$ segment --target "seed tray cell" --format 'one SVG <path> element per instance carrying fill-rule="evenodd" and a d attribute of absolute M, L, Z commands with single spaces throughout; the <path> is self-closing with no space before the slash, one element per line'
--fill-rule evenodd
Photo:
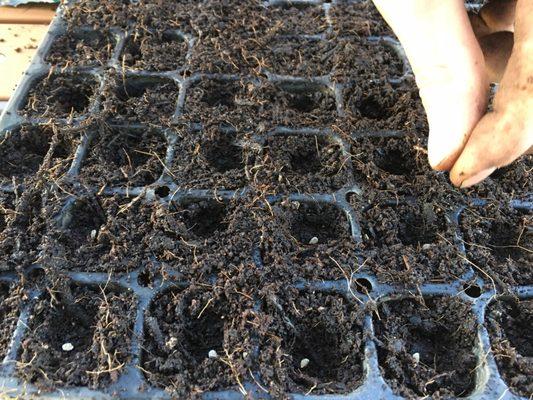
<path fill-rule="evenodd" d="M 530 361 L 526 329 L 533 293 L 527 273 L 531 204 L 508 199 L 530 197 L 527 174 L 515 167 L 500 172 L 517 183 L 511 188 L 497 182 L 497 175 L 478 191 L 439 193 L 428 185 L 430 175 L 424 153 L 426 127 L 405 54 L 382 20 L 367 17 L 376 13 L 368 1 L 273 1 L 233 5 L 226 2 L 107 4 L 83 0 L 84 16 L 65 3 L 0 122 L 0 272 L 0 314 L 5 316 L 0 324 L 0 394 L 55 398 L 182 398 L 227 399 L 308 398 L 391 399 L 419 396 L 514 400 L 528 398 Z M 78 88 L 91 81 L 91 94 L 71 105 L 46 89 L 51 83 Z M 499 223 L 522 228 L 518 247 L 491 241 L 491 232 L 503 233 Z M 499 197 L 499 208 L 471 197 Z M 261 18 L 252 18 L 243 10 L 261 10 Z M 458 357 L 442 357 L 443 347 Z M 243 41 L 237 52 L 228 44 Z M 435 174 L 435 182 L 444 182 L 445 175 Z M 207 26 L 200 36 L 196 27 Z"/>

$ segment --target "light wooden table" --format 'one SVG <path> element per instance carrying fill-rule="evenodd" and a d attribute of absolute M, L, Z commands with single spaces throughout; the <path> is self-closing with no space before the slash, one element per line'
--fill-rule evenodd
<path fill-rule="evenodd" d="M 0 7 L 0 101 L 4 101 L 8 100 L 34 55 L 37 48 L 48 29 L 48 26 L 54 14 L 54 6 L 26 6 L 24 7 Z"/>

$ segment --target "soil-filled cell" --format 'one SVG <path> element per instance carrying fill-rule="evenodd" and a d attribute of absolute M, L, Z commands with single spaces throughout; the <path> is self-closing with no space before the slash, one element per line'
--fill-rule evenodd
<path fill-rule="evenodd" d="M 6 228 L 10 220 L 12 220 L 15 215 L 15 195 L 11 193 L 6 193 L 0 192 L 0 233 Z"/>
<path fill-rule="evenodd" d="M 262 50 L 264 52 L 262 65 L 265 70 L 273 74 L 282 75 L 307 77 L 328 75 L 332 71 L 334 63 L 333 61 L 334 47 L 330 42 L 323 40 L 299 37 L 291 38 L 279 36 L 281 37 L 274 38 L 270 44 Z"/>
<path fill-rule="evenodd" d="M 396 394 L 411 398 L 430 396 L 437 398 L 448 398 L 465 397 L 474 390 L 477 360 L 474 353 L 477 334 L 477 323 L 468 303 L 464 303 L 458 298 L 430 297 L 430 298 L 412 298 L 381 303 L 374 315 L 374 324 L 380 369 L 386 381 Z"/>
<path fill-rule="evenodd" d="M 54 40 L 50 49 L 44 60 L 54 66 L 69 66 L 92 67 L 105 65 L 111 57 L 115 46 L 115 40 L 111 34 L 88 29 L 83 30 L 67 31 L 66 33 L 59 36 Z"/>
<path fill-rule="evenodd" d="M 161 125 L 168 125 L 176 112 L 179 94 L 179 86 L 174 80 L 166 78 L 138 77 L 129 76 L 125 77 L 119 76 L 114 81 L 114 86 L 106 89 L 111 92 L 107 97 L 103 107 L 110 113 L 113 120 L 133 122 L 151 122 Z"/>
<path fill-rule="evenodd" d="M 43 77 L 35 83 L 33 87 L 31 88 L 21 111 L 25 116 L 35 118 L 61 118 L 78 117 L 88 112 L 97 94 L 98 82 L 96 78 L 90 74 L 78 73 L 69 73 L 67 74 L 55 73 Z"/>
<path fill-rule="evenodd" d="M 126 363 L 131 356 L 130 352 L 131 332 L 135 315 L 135 298 L 130 294 L 107 285 L 91 287 L 72 284 L 68 279 L 58 278 L 44 293 L 35 305 L 28 322 L 28 328 L 21 346 L 17 368 L 17 375 L 25 381 L 36 384 L 39 388 L 84 386 L 99 388 L 117 380 Z"/>
<path fill-rule="evenodd" d="M 271 124 L 278 125 L 299 127 L 308 126 L 325 126 L 333 121 L 337 116 L 337 108 L 334 90 L 327 85 L 309 80 L 288 80 L 284 81 L 264 83 L 258 90 L 258 94 L 261 105 L 261 114 L 270 120 Z"/>
<path fill-rule="evenodd" d="M 281 294 L 265 293 L 264 308 L 269 317 L 269 325 L 259 352 L 261 376 L 264 384 L 268 386 L 272 396 L 282 398 L 289 393 L 332 394 L 342 394 L 352 392 L 363 380 L 363 335 L 361 326 L 362 318 L 361 310 L 340 296 L 315 292 L 300 292 L 290 289 Z"/>
<path fill-rule="evenodd" d="M 246 318 L 246 309 L 251 306 L 251 300 L 235 296 L 229 298 L 225 295 L 206 290 L 188 289 L 181 291 L 177 289 L 170 289 L 157 296 L 145 314 L 145 334 L 143 346 L 142 367 L 148 381 L 155 386 L 164 388 L 177 396 L 184 397 L 192 392 L 201 392 L 236 387 L 242 380 L 252 362 L 251 338 L 249 332 L 254 318 L 253 314 Z M 241 302 L 231 304 L 232 300 Z"/>
<path fill-rule="evenodd" d="M 267 8 L 266 18 L 268 18 L 269 24 L 268 32 L 272 34 L 285 35 L 317 35 L 325 33 L 328 28 L 325 12 L 323 6 L 301 3 L 295 3 L 287 2 L 273 5 Z"/>
<path fill-rule="evenodd" d="M 266 138 L 263 148 L 261 158 L 256 162 L 257 166 L 254 176 L 254 183 L 259 186 L 265 187 L 276 192 L 294 192 L 298 191 L 315 193 L 326 192 L 333 192 L 351 183 L 349 170 L 348 155 L 344 154 L 342 145 L 330 137 L 319 135 L 274 135 Z"/>
<path fill-rule="evenodd" d="M 352 237 L 349 221 L 343 210 L 332 204 L 315 202 L 282 201 L 271 206 L 271 210 L 261 214 L 257 212 L 258 224 L 262 228 L 261 245 L 262 260 L 265 264 L 263 270 L 266 276 L 274 280 L 285 279 L 290 281 L 305 279 L 316 280 L 329 279 L 341 279 L 346 278 L 357 264 L 357 259 L 355 255 L 356 243 Z"/>
<path fill-rule="evenodd" d="M 184 106 L 182 113 L 185 119 L 195 122 L 207 122 L 212 123 L 218 121 L 223 122 L 242 121 L 251 119 L 257 111 L 258 101 L 253 97 L 255 89 L 255 87 L 252 83 L 242 79 L 237 80 L 213 78 L 204 78 L 201 80 L 193 83 L 187 88 Z"/>
<path fill-rule="evenodd" d="M 62 212 L 59 224 L 52 224 L 45 239 L 41 245 L 42 251 L 42 262 L 47 267 L 75 270 L 101 272 L 128 271 L 138 268 L 148 263 L 150 255 L 146 248 L 149 241 L 152 228 L 152 215 L 156 212 L 156 208 L 143 202 L 141 198 L 122 198 L 115 196 L 96 198 L 80 198 Z M 61 211 L 50 209 L 48 214 L 54 214 Z"/>
<path fill-rule="evenodd" d="M 153 183 L 158 179 L 164 170 L 167 142 L 164 135 L 161 131 L 147 127 L 132 128 L 117 126 L 112 126 L 107 129 L 101 131 L 92 139 L 86 156 L 82 164 L 81 179 L 87 182 L 102 185 L 118 185 L 141 186 Z"/>
<path fill-rule="evenodd" d="M 528 398 L 533 392 L 533 336 L 531 328 L 533 324 L 533 300 L 529 299 L 521 301 L 514 299 L 497 301 L 490 305 L 486 314 L 486 321 L 491 340 L 492 350 L 498 366 L 500 374 L 514 394 Z"/>
<path fill-rule="evenodd" d="M 0 281 L 0 360 L 3 360 L 7 354 L 14 330 L 16 326 L 22 301 L 22 294 L 19 287 L 18 289 L 14 284 L 11 284 L 6 281 Z"/>
<path fill-rule="evenodd" d="M 500 206 L 496 203 L 490 203 L 485 207 L 471 207 L 464 210 L 461 215 L 461 226 L 468 258 L 492 277 L 496 279 L 496 283 L 500 285 L 527 285 L 533 283 L 533 272 L 531 268 L 533 260 L 533 217 L 531 212 Z"/>
<path fill-rule="evenodd" d="M 185 63 L 186 57 L 188 50 L 188 42 L 182 35 L 175 31 L 171 30 L 160 32 L 148 32 L 144 30 L 138 30 L 130 35 L 126 41 L 125 48 L 121 56 L 120 61 L 125 67 L 135 70 L 142 70 L 162 72 L 176 70 L 182 67 Z"/>
<path fill-rule="evenodd" d="M 468 271 L 466 263 L 460 258 L 458 246 L 454 246 L 456 229 L 447 213 L 451 210 L 445 210 L 439 203 L 429 202 L 428 203 L 391 205 L 377 204 L 368 208 L 361 214 L 362 246 L 365 257 L 365 268 L 376 274 L 379 280 L 390 283 L 448 282 L 457 279 Z"/>
<path fill-rule="evenodd" d="M 330 17 L 332 21 L 333 31 L 340 36 L 361 36 L 380 35 L 393 36 L 394 34 L 372 2 L 371 0 L 356 1 L 346 0 L 336 1 L 332 6 L 330 10 Z"/>
<path fill-rule="evenodd" d="M 33 127 L 25 126 L 10 132 L 7 132 L 0 142 L 0 180 L 9 182 L 13 180 L 18 181 L 35 174 L 39 169 L 45 157 L 49 150 L 53 135 L 52 130 L 47 128 Z"/>
<path fill-rule="evenodd" d="M 190 132 L 179 138 L 174 150 L 174 157 L 170 169 L 170 174 L 179 186 L 188 189 L 221 189 L 232 190 L 245 187 L 248 183 L 247 172 L 250 168 L 252 163 L 251 152 L 247 143 L 248 136 L 239 134 L 231 130 L 213 126 L 198 132 Z"/>

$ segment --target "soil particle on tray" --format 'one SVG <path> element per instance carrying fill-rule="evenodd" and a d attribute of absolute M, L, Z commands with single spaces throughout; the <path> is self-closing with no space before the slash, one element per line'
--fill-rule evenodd
<path fill-rule="evenodd" d="M 67 32 L 57 37 L 53 42 L 49 51 L 44 60 L 54 66 L 69 67 L 75 66 L 80 67 L 94 67 L 106 65 L 112 56 L 116 41 L 112 34 L 107 32 L 103 32 L 87 28 L 85 29 L 67 30 Z"/>
<path fill-rule="evenodd" d="M 31 382 L 43 389 L 58 387 L 87 386 L 91 388 L 100 388 L 118 379 L 123 368 L 130 357 L 131 332 L 135 315 L 135 297 L 124 290 L 106 285 L 99 287 L 77 285 L 64 277 L 57 277 L 51 282 L 35 305 L 29 320 L 27 332 L 22 342 L 17 367 L 17 374 L 26 381 Z M 71 351 L 64 351 L 71 347 L 64 345 L 69 343 L 73 346 Z"/>
<path fill-rule="evenodd" d="M 334 33 L 339 36 L 376 36 L 378 35 L 395 36 L 391 29 L 383 19 L 371 0 L 356 1 L 348 0 L 342 0 L 334 3 L 331 7 L 329 12 L 332 23 Z"/>
<path fill-rule="evenodd" d="M 177 107 L 179 92 L 179 85 L 173 80 L 169 78 L 158 78 L 142 76 L 126 75 L 119 74 L 107 86 L 105 90 L 105 99 L 103 103 L 104 110 L 110 117 L 113 121 L 126 121 L 130 123 L 137 123 L 148 122 L 163 126 L 169 125 L 176 111 Z"/>
<path fill-rule="evenodd" d="M 243 391 L 242 382 L 249 379 L 253 363 L 254 341 L 251 331 L 256 322 L 257 317 L 253 309 L 254 305 L 251 296 L 239 294 L 239 287 L 228 281 L 225 286 L 191 286 L 186 289 L 172 288 L 161 293 L 153 300 L 145 315 L 145 334 L 143 346 L 142 367 L 146 378 L 153 386 L 164 388 L 173 395 L 182 398 L 189 397 L 199 397 L 202 392 L 234 388 Z"/>
<path fill-rule="evenodd" d="M 491 340 L 492 351 L 497 362 L 500 374 L 509 387 L 511 392 L 518 396 L 529 397 L 533 392 L 533 338 L 531 328 L 533 324 L 533 300 L 502 299 L 490 304 L 486 314 L 486 320 Z"/>
<path fill-rule="evenodd" d="M 263 339 L 259 350 L 260 370 L 262 380 L 274 398 L 285 398 L 289 393 L 312 394 L 343 394 L 353 392 L 363 379 L 363 349 L 362 310 L 355 304 L 338 295 L 315 292 L 300 291 L 283 287 L 282 292 L 266 288 L 262 291 L 263 306 L 266 317 Z"/>
<path fill-rule="evenodd" d="M 315 193 L 332 192 L 348 185 L 352 182 L 349 169 L 349 157 L 341 143 L 326 135 L 284 134 L 275 134 L 265 138 L 259 158 L 253 176 L 254 185 L 268 191 L 273 191 L 277 193 L 300 192 Z"/>
<path fill-rule="evenodd" d="M 448 398 L 465 397 L 474 390 L 477 359 L 474 353 L 477 334 L 477 323 L 469 304 L 462 302 L 459 298 L 431 297 L 429 298 L 410 298 L 384 302 L 378 307 L 378 311 L 374 316 L 374 325 L 380 368 L 385 379 L 395 393 L 410 398 L 430 396 L 441 399 Z"/>
<path fill-rule="evenodd" d="M 362 246 L 365 269 L 371 271 L 381 282 L 417 284 L 430 281 L 435 283 L 448 282 L 458 279 L 469 270 L 466 264 L 460 256 L 459 247 L 455 245 L 456 237 L 456 228 L 448 214 L 451 210 L 437 202 L 420 203 L 378 204 L 373 205 L 361 213 L 360 221 L 363 241 Z"/>
<path fill-rule="evenodd" d="M 257 214 L 261 231 L 261 252 L 264 265 L 263 270 L 266 277 L 271 280 L 283 280 L 290 282 L 305 279 L 317 280 L 348 279 L 357 264 L 357 260 L 355 256 L 355 242 L 351 235 L 350 225 L 346 216 L 342 210 L 336 206 L 331 204 L 315 202 L 301 202 L 284 200 L 272 205 L 270 210 L 262 214 Z"/>
<path fill-rule="evenodd" d="M 7 131 L 5 135 L 0 141 L 0 181 L 6 183 L 21 182 L 36 175 L 40 168 L 43 173 L 57 177 L 65 173 L 70 166 L 79 141 L 77 135 L 71 133 L 66 129 L 50 125 L 24 125 L 11 131 Z"/>
<path fill-rule="evenodd" d="M 117 125 L 99 126 L 94 133 L 83 161 L 80 176 L 81 181 L 88 184 L 97 184 L 101 186 L 115 186 L 119 185 L 136 186 L 148 185 L 154 183 L 161 175 L 164 169 L 167 146 L 167 140 L 163 131 L 145 126 L 136 125 L 132 127 Z"/>
<path fill-rule="evenodd" d="M 187 52 L 189 47 L 188 42 L 182 34 L 174 30 L 169 30 L 161 32 L 152 32 L 140 29 L 131 33 L 126 41 L 125 47 L 119 61 L 123 66 L 133 70 L 153 71 L 158 72 L 178 70 L 185 65 Z"/>
<path fill-rule="evenodd" d="M 247 186 L 250 169 L 253 165 L 253 152 L 249 143 L 250 135 L 239 134 L 231 129 L 224 129 L 218 126 L 209 126 L 199 131 L 185 130 L 183 135 L 179 137 L 174 148 L 174 158 L 168 172 L 181 188 L 190 189 L 203 189 L 234 190 Z"/>
<path fill-rule="evenodd" d="M 20 286 L 10 282 L 0 280 L 0 360 L 3 360 L 7 354 L 9 347 L 18 319 L 23 298 Z"/>
<path fill-rule="evenodd" d="M 72 73 L 53 73 L 43 77 L 31 88 L 21 111 L 24 116 L 34 118 L 60 118 L 79 117 L 88 112 L 97 94 L 98 82 L 93 75 L 77 72 Z"/>
<path fill-rule="evenodd" d="M 485 279 L 493 280 L 499 286 L 505 288 L 511 285 L 531 285 L 533 281 L 533 272 L 531 268 L 533 260 L 533 221 L 531 212 L 515 209 L 492 202 L 480 207 L 468 207 L 461 213 L 460 222 L 468 259 L 477 266 L 478 274 Z"/>

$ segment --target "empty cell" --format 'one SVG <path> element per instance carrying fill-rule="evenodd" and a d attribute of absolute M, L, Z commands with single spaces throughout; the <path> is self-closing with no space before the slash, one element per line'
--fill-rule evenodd
<path fill-rule="evenodd" d="M 182 205 L 178 207 L 178 212 L 188 231 L 197 238 L 202 239 L 207 239 L 218 233 L 225 231 L 228 227 L 227 214 L 227 204 L 214 200 L 204 200 Z"/>
<path fill-rule="evenodd" d="M 145 316 L 145 333 L 142 358 L 142 368 L 148 381 L 155 386 L 167 389 L 177 396 L 186 397 L 193 391 L 218 390 L 236 385 L 242 370 L 252 353 L 247 342 L 249 329 L 246 325 L 245 315 L 240 310 L 249 306 L 245 300 L 241 305 L 230 305 L 227 297 L 212 292 L 191 288 L 181 290 L 175 288 L 163 292 L 154 299 Z M 242 322 L 243 328 L 238 327 Z"/>
<path fill-rule="evenodd" d="M 39 298 L 28 321 L 28 329 L 22 343 L 17 366 L 17 375 L 25 381 L 36 384 L 39 388 L 54 387 L 88 386 L 100 388 L 116 380 L 131 356 L 130 351 L 131 333 L 135 311 L 134 297 L 109 284 L 104 287 L 76 285 L 65 278 L 57 281 Z"/>
<path fill-rule="evenodd" d="M 142 122 L 151 121 L 161 124 L 168 124 L 176 112 L 179 94 L 179 86 L 173 79 L 166 78 L 140 77 L 129 76 L 125 77 L 119 77 L 114 81 L 114 85 L 111 89 L 113 94 L 106 96 L 105 106 L 112 114 L 112 120 L 127 120 L 131 122 Z"/>
<path fill-rule="evenodd" d="M 477 323 L 468 303 L 463 303 L 459 298 L 433 297 L 426 298 L 410 298 L 394 301 L 388 301 L 381 304 L 374 316 L 374 327 L 377 340 L 378 356 L 380 368 L 386 381 L 396 394 L 411 398 L 422 396 L 430 396 L 446 398 L 454 397 L 467 397 L 475 388 L 475 373 L 477 362 L 475 351 L 477 332 Z"/>
<path fill-rule="evenodd" d="M 267 336 L 259 352 L 261 375 L 265 377 L 271 394 L 280 398 L 289 393 L 333 394 L 343 394 L 351 392 L 360 384 L 363 378 L 363 334 L 361 325 L 362 317 L 361 310 L 340 296 L 318 292 L 299 292 L 293 289 L 288 289 L 282 294 L 276 295 L 271 293 L 265 296 L 265 312 L 270 316 Z"/>
<path fill-rule="evenodd" d="M 115 46 L 115 40 L 111 34 L 93 30 L 88 28 L 88 29 L 69 31 L 57 37 L 53 42 L 50 49 L 44 60 L 54 66 L 82 66 L 84 67 L 105 65 L 111 57 Z"/>
<path fill-rule="evenodd" d="M 299 204 L 298 208 L 291 211 L 290 222 L 290 233 L 302 244 L 306 244 L 328 243 L 346 237 L 349 231 L 348 221 L 342 210 L 331 204 L 323 203 L 309 203 L 305 202 Z"/>
<path fill-rule="evenodd" d="M 10 181 L 14 180 L 20 180 L 33 175 L 38 171 L 51 145 L 53 134 L 52 129 L 44 127 L 34 126 L 23 126 L 13 131 L 7 131 L 5 135 L 0 141 L 0 180 Z M 66 156 L 60 150 L 58 156 Z"/>
<path fill-rule="evenodd" d="M 329 74 L 333 68 L 333 64 L 334 48 L 331 42 L 324 40 L 301 37 L 287 38 L 281 36 L 273 39 L 271 43 L 264 49 L 263 62 L 264 68 L 271 73 L 280 75 L 310 77 L 315 76 L 324 76 Z"/>
<path fill-rule="evenodd" d="M 533 300 L 529 299 L 522 300 L 514 299 L 502 300 L 490 304 L 486 313 L 486 322 L 490 336 L 492 349 L 501 375 L 513 394 L 526 398 L 533 393 L 533 382 L 532 378 L 533 364 L 533 336 L 531 328 L 533 324 Z"/>
<path fill-rule="evenodd" d="M 275 135 L 267 138 L 264 145 L 262 157 L 260 161 L 256 178 L 257 182 L 270 185 L 278 189 L 288 189 L 315 192 L 328 192 L 337 190 L 349 183 L 347 160 L 348 156 L 344 154 L 341 145 L 329 137 L 318 135 Z"/>
<path fill-rule="evenodd" d="M 20 289 L 13 284 L 11 284 L 6 281 L 0 281 L 0 360 L 3 360 L 7 354 L 9 347 L 17 322 L 22 302 L 22 297 L 23 295 Z"/>
<path fill-rule="evenodd" d="M 57 118 L 78 117 L 88 112 L 91 105 L 95 99 L 98 85 L 97 79 L 93 76 L 89 74 L 79 73 L 70 73 L 66 74 L 54 73 L 39 79 L 30 90 L 21 111 L 25 116 L 36 118 Z"/>
<path fill-rule="evenodd" d="M 533 218 L 530 212 L 523 210 L 509 208 L 490 202 L 487 206 L 468 208 L 463 211 L 460 219 L 468 258 L 477 265 L 482 265 L 490 270 L 490 275 L 499 278 L 498 283 L 526 285 L 533 283 L 533 274 L 531 270 L 531 264 L 533 260 Z"/>
<path fill-rule="evenodd" d="M 286 35 L 314 35 L 323 34 L 328 28 L 325 12 L 322 6 L 306 3 L 281 2 L 266 8 L 266 18 L 269 22 L 268 32 L 271 34 Z"/>
<path fill-rule="evenodd" d="M 141 186 L 151 184 L 159 178 L 164 170 L 167 142 L 162 132 L 148 127 L 138 128 L 131 128 L 119 126 L 112 126 L 107 130 L 100 133 L 92 139 L 87 156 L 83 163 L 81 174 L 82 178 L 89 182 L 96 182 L 111 185 L 128 185 Z"/>
<path fill-rule="evenodd" d="M 177 70 L 182 67 L 185 63 L 188 50 L 188 41 L 179 33 L 173 30 L 169 30 L 162 32 L 152 32 L 144 30 L 134 32 L 127 38 L 124 50 L 120 61 L 127 67 L 134 70 L 141 70 L 156 71 L 160 72 Z"/>

